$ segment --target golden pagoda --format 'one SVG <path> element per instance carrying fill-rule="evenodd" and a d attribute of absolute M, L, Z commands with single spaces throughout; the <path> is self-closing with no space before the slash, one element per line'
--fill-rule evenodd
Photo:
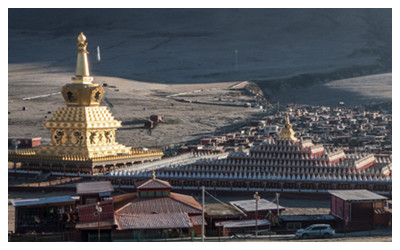
<path fill-rule="evenodd" d="M 23 156 L 33 160 L 43 160 L 47 159 L 46 164 L 51 159 L 59 161 L 63 161 L 64 171 L 66 165 L 65 161 L 72 161 L 80 172 L 84 166 L 85 172 L 92 171 L 95 166 L 94 162 L 103 162 L 107 165 L 121 165 L 121 159 L 132 164 L 139 161 L 159 159 L 164 155 L 160 150 L 147 151 L 139 149 L 133 150 L 129 147 L 120 144 L 115 141 L 115 132 L 121 126 L 121 122 L 114 119 L 108 108 L 100 105 L 104 92 L 103 88 L 98 84 L 93 82 L 93 78 L 90 74 L 86 38 L 83 33 L 78 36 L 76 74 L 72 79 L 72 83 L 65 85 L 62 89 L 62 95 L 66 103 L 66 107 L 60 107 L 51 119 L 43 125 L 51 131 L 51 140 L 50 144 L 41 146 L 37 149 L 29 151 L 23 150 L 15 152 L 9 152 L 9 161 L 19 160 Z M 41 161 L 40 165 L 41 171 L 45 164 Z M 90 162 L 90 170 L 85 162 Z M 50 169 L 54 166 L 59 164 L 51 164 Z"/>
<path fill-rule="evenodd" d="M 295 133 L 292 128 L 292 126 L 289 120 L 289 116 L 287 113 L 285 119 L 285 124 L 284 124 L 279 137 L 278 140 L 285 141 L 298 141 L 298 140 L 295 136 L 294 137 Z"/>

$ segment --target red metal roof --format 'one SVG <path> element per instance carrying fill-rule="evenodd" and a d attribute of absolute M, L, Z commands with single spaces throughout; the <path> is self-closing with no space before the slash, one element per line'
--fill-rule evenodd
<path fill-rule="evenodd" d="M 114 202 L 114 209 L 117 210 L 124 206 L 129 202 L 133 200 L 133 199 L 138 197 L 138 193 L 127 193 L 129 194 L 125 194 L 114 196 L 112 198 Z"/>
<path fill-rule="evenodd" d="M 78 195 L 87 194 L 93 194 L 107 192 L 113 192 L 114 190 L 112 186 L 110 181 L 99 181 L 97 182 L 92 182 L 78 183 L 76 186 L 76 192 Z"/>
<path fill-rule="evenodd" d="M 191 223 L 187 213 L 177 212 L 179 213 L 171 213 L 149 214 L 143 214 L 139 213 L 135 214 L 116 214 L 115 219 L 117 226 L 117 230 L 136 229 L 158 229 L 181 228 L 188 228 L 192 227 L 192 223 Z"/>
<path fill-rule="evenodd" d="M 170 195 L 170 197 L 174 199 L 184 203 L 196 209 L 199 209 L 201 212 L 202 208 L 201 206 L 192 196 L 186 195 L 185 195 L 177 193 L 171 192 Z"/>

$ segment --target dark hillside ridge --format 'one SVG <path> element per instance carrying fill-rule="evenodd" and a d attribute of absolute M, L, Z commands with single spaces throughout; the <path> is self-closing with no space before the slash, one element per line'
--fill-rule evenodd
<path fill-rule="evenodd" d="M 320 73 L 309 73 L 301 74 L 290 77 L 280 79 L 264 80 L 253 80 L 263 91 L 265 97 L 271 101 L 275 103 L 274 96 L 277 94 L 285 90 L 290 88 L 299 89 L 311 86 L 315 84 L 321 84 L 336 80 L 361 76 L 366 75 L 374 74 L 384 72 L 384 69 L 378 65 L 363 66 L 356 66 L 345 68 L 339 69 L 332 72 Z"/>
<path fill-rule="evenodd" d="M 75 50 L 73 41 L 81 31 L 87 34 L 93 74 L 116 76 L 141 81 L 167 83 L 202 83 L 224 81 L 256 80 L 266 93 L 280 83 L 300 85 L 309 84 L 359 75 L 392 72 L 392 9 L 387 9 L 9 9 L 9 63 L 29 63 L 55 62 L 60 66 L 73 68 L 75 57 L 69 52 Z M 96 63 L 96 45 L 101 47 L 102 63 Z M 235 66 L 235 50 L 237 50 L 237 63 Z"/>

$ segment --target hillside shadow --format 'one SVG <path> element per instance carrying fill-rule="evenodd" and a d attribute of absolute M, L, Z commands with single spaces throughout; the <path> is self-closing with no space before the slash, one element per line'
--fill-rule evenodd
<path fill-rule="evenodd" d="M 391 70 L 391 37 L 392 18 L 391 9 L 9 9 L 9 63 L 35 63 L 50 62 L 50 67 L 66 67 L 73 72 L 76 61 L 76 37 L 82 30 L 87 36 L 92 75 L 111 76 L 146 82 L 175 84 L 184 83 L 204 83 L 275 79 L 304 73 L 333 71 L 338 68 L 358 66 L 374 67 L 384 73 Z M 101 61 L 97 61 L 97 45 L 101 51 Z M 355 48 L 354 44 L 365 44 Z"/>
<path fill-rule="evenodd" d="M 115 77 L 144 82 L 168 84 L 184 84 L 251 81 L 256 82 L 272 102 L 278 101 L 282 103 L 301 102 L 322 104 L 343 101 L 350 103 L 354 100 L 363 100 L 364 96 L 351 92 L 324 88 L 322 84 L 329 81 L 363 75 L 391 72 L 392 66 L 392 9 L 9 9 L 8 16 L 9 64 L 30 64 L 31 70 L 47 68 L 51 74 L 54 68 L 61 68 L 65 71 L 75 72 L 76 59 L 76 37 L 82 30 L 88 38 L 89 57 L 92 75 Z M 101 61 L 97 57 L 97 45 L 100 49 Z"/>

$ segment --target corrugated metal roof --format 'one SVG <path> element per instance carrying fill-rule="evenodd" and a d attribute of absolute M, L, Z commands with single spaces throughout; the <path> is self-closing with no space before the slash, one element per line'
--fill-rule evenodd
<path fill-rule="evenodd" d="M 359 189 L 361 190 L 328 190 L 329 193 L 343 200 L 350 201 L 367 201 L 380 200 L 384 200 L 388 199 L 388 198 L 364 189 Z"/>
<path fill-rule="evenodd" d="M 251 227 L 255 227 L 256 223 L 256 220 L 252 219 L 254 220 L 246 220 L 230 221 L 226 221 L 217 223 L 225 228 L 232 228 Z M 266 226 L 270 225 L 270 222 L 267 220 L 259 220 L 261 219 L 257 220 L 257 226 Z"/>
<path fill-rule="evenodd" d="M 181 228 L 189 228 L 193 226 L 187 214 L 185 213 L 171 213 L 149 214 L 142 214 L 116 214 L 115 219 L 117 226 L 118 224 L 117 230 L 136 229 L 158 229 Z"/>
<path fill-rule="evenodd" d="M 76 192 L 78 195 L 85 194 L 92 194 L 109 192 L 113 192 L 114 190 L 112 186 L 110 181 L 99 181 L 97 182 L 90 182 L 78 183 L 76 186 Z"/>
<path fill-rule="evenodd" d="M 13 200 L 11 201 L 12 205 L 16 207 L 21 206 L 27 206 L 38 205 L 51 204 L 60 203 L 71 202 L 71 203 L 75 201 L 71 196 L 56 196 L 54 197 L 49 197 L 39 198 L 29 199 Z"/>
<path fill-rule="evenodd" d="M 255 199 L 250 199 L 252 200 L 246 200 L 234 201 L 228 202 L 231 204 L 238 207 L 242 210 L 248 212 L 255 212 L 256 210 L 256 203 Z M 272 202 L 265 199 L 260 199 L 258 202 L 258 210 L 276 210 L 277 208 L 277 204 Z M 279 209 L 285 209 L 285 207 L 279 205 Z"/>

